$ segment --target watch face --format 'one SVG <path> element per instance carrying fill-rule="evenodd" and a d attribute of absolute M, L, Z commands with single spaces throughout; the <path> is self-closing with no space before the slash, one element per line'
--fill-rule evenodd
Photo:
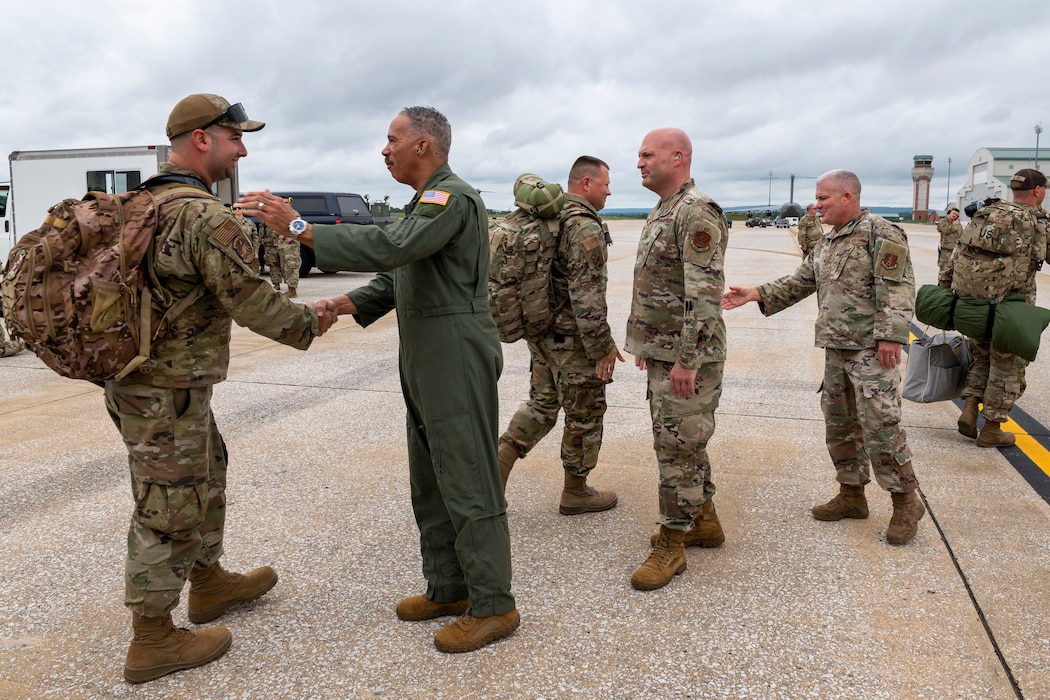
<path fill-rule="evenodd" d="M 291 222 L 289 228 L 291 232 L 297 235 L 302 233 L 306 230 L 307 222 L 300 218 L 301 219 L 296 219 Z"/>

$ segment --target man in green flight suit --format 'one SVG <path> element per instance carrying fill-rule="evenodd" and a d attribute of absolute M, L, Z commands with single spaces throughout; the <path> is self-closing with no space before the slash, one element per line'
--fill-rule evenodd
<path fill-rule="evenodd" d="M 469 652 L 512 633 L 520 623 L 511 589 L 510 539 L 497 460 L 498 414 L 497 382 L 502 369 L 502 353 L 487 299 L 488 255 L 487 210 L 476 189 L 457 177 L 447 164 L 452 131 L 446 118 L 431 107 L 404 108 L 391 123 L 383 156 L 394 179 L 417 190 L 402 220 L 388 226 L 304 224 L 288 202 L 267 192 L 248 193 L 240 200 L 270 227 L 314 248 L 318 263 L 326 270 L 379 271 L 370 284 L 328 301 L 339 314 L 350 314 L 364 327 L 396 308 L 400 337 L 400 377 L 407 410 L 408 449 L 412 503 L 420 533 L 423 573 L 428 583 L 427 593 L 400 600 L 395 611 L 401 620 L 425 620 L 447 615 L 461 616 L 435 634 L 435 645 L 442 652 Z"/>

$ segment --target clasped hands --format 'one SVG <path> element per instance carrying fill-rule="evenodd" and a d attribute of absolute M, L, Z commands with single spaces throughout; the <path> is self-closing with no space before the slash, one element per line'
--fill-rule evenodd
<path fill-rule="evenodd" d="M 318 336 L 322 335 L 333 325 L 338 321 L 338 313 L 337 306 L 334 300 L 330 299 L 321 300 L 306 302 L 306 305 L 313 309 L 316 313 L 318 318 Z"/>

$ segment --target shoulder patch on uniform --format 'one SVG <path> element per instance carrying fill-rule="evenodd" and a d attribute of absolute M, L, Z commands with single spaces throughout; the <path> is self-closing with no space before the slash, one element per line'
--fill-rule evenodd
<path fill-rule="evenodd" d="M 710 264 L 718 247 L 722 232 L 706 221 L 697 222 L 697 228 L 690 234 L 683 253 L 683 258 L 691 262 L 706 266 Z"/>
<path fill-rule="evenodd" d="M 597 235 L 589 235 L 584 237 L 582 241 L 583 248 L 587 251 L 593 250 L 601 245 L 601 241 L 599 239 Z"/>
<path fill-rule="evenodd" d="M 210 237 L 217 243 L 223 246 L 229 246 L 234 239 L 243 231 L 236 221 L 231 219 L 227 221 L 212 233 Z"/>
<path fill-rule="evenodd" d="M 209 235 L 208 239 L 214 246 L 247 270 L 253 271 L 253 265 L 257 259 L 257 254 L 254 246 L 236 221 L 231 220 L 225 222 Z"/>
<path fill-rule="evenodd" d="M 894 241 L 884 240 L 879 247 L 874 274 L 878 277 L 898 281 L 903 277 L 907 264 L 909 252 L 906 245 Z"/>
<path fill-rule="evenodd" d="M 451 196 L 449 192 L 438 190 L 428 190 L 423 192 L 419 201 L 420 203 L 433 204 L 444 206 L 448 203 L 450 196 Z"/>

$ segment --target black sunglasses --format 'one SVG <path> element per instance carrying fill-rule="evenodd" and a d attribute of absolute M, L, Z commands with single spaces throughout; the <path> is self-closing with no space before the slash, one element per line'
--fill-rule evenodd
<path fill-rule="evenodd" d="M 228 109 L 216 118 L 204 125 L 197 128 L 205 129 L 222 121 L 226 120 L 237 123 L 248 121 L 248 115 L 240 102 L 235 104 L 230 105 Z"/>

